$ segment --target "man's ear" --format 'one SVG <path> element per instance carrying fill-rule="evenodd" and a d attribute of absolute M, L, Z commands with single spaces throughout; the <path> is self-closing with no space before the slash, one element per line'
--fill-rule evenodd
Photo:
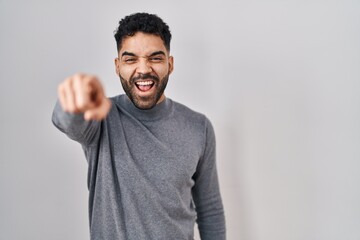
<path fill-rule="evenodd" d="M 119 65 L 120 61 L 119 63 L 119 58 L 115 58 L 114 62 L 115 64 L 115 70 L 117 75 L 120 76 Z"/>
<path fill-rule="evenodd" d="M 174 68 L 174 60 L 173 56 L 169 56 L 169 74 L 173 72 Z"/>

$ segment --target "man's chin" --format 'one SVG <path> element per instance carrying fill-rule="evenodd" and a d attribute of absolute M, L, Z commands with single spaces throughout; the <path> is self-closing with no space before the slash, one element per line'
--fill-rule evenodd
<path fill-rule="evenodd" d="M 135 106 L 136 107 L 141 110 L 147 110 L 151 109 L 156 106 L 157 102 L 155 99 L 149 99 L 147 100 L 135 98 L 130 100 L 132 100 L 132 101 Z"/>

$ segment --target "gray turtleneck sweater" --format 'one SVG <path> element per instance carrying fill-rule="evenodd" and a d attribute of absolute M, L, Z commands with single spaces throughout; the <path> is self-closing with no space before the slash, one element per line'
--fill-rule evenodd
<path fill-rule="evenodd" d="M 91 240 L 106 240 L 186 240 L 193 239 L 193 231 L 196 220 L 202 240 L 220 240 L 225 239 L 225 220 L 218 182 L 215 153 L 215 138 L 212 126 L 208 119 L 203 115 L 195 112 L 186 107 L 167 98 L 161 103 L 149 110 L 140 110 L 135 107 L 125 94 L 112 98 L 112 107 L 107 117 L 102 121 L 85 121 L 82 114 L 70 114 L 63 111 L 58 102 L 55 107 L 52 120 L 55 126 L 70 137 L 82 145 L 88 164 L 89 214 Z"/>

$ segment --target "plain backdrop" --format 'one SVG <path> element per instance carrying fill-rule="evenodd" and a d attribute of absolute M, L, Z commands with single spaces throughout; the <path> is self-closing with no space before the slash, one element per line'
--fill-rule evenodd
<path fill-rule="evenodd" d="M 51 123 L 51 114 L 56 98 L 57 85 L 66 77 L 78 72 L 95 74 L 101 78 L 109 97 L 123 92 L 114 69 L 116 47 L 113 33 L 120 19 L 131 13 L 144 11 L 157 14 L 169 24 L 173 35 L 171 52 L 175 60 L 175 70 L 168 81 L 167 96 L 207 115 L 213 123 L 217 138 L 217 159 L 221 190 L 224 202 L 229 240 L 360 240 L 360 1 L 280 0 L 163 1 L 67 0 L 0 0 L 0 98 L 1 102 L 0 157 L 0 239 L 9 240 L 29 239 L 40 240 L 88 239 L 87 164 L 80 145 L 59 132 Z"/>

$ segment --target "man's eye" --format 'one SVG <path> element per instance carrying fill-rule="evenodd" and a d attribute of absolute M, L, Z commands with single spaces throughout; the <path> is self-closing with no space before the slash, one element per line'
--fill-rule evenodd
<path fill-rule="evenodd" d="M 163 61 L 163 58 L 161 57 L 152 57 L 148 59 L 152 62 L 159 62 Z"/>
<path fill-rule="evenodd" d="M 124 60 L 126 63 L 132 63 L 136 61 L 136 59 L 134 58 L 128 58 Z"/>

